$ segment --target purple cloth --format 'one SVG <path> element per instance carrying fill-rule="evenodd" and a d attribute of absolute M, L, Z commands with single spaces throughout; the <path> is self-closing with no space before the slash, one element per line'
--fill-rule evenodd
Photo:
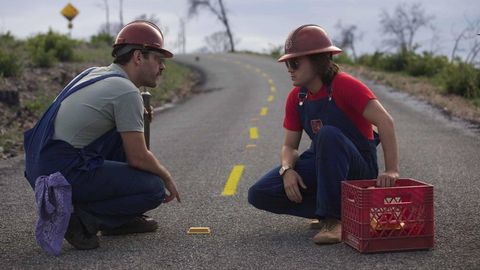
<path fill-rule="evenodd" d="M 50 254 L 56 256 L 60 254 L 64 236 L 68 227 L 70 216 L 73 211 L 71 186 L 59 171 L 48 176 L 41 176 L 36 179 L 35 188 L 35 194 L 38 217 L 36 228 L 36 239 L 38 244 L 46 251 Z"/>

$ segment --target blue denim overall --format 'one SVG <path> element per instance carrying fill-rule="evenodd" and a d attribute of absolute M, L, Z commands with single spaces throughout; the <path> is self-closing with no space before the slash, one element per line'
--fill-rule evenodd
<path fill-rule="evenodd" d="M 35 181 L 39 176 L 60 172 L 65 177 L 72 187 L 72 200 L 76 213 L 90 232 L 95 234 L 98 229 L 115 228 L 148 211 L 155 208 L 162 203 L 165 196 L 164 184 L 161 178 L 153 174 L 132 168 L 127 164 L 120 134 L 114 128 L 81 149 L 75 148 L 65 141 L 53 139 L 55 119 L 62 101 L 72 94 L 98 81 L 111 77 L 124 77 L 123 75 L 113 72 L 79 83 L 77 83 L 94 69 L 92 68 L 84 71 L 68 84 L 57 97 L 34 127 L 24 133 L 24 144 L 26 159 L 25 176 L 34 189 Z"/>
<path fill-rule="evenodd" d="M 308 189 L 300 188 L 303 199 L 301 203 L 296 203 L 289 200 L 285 192 L 282 178 L 279 174 L 280 167 L 275 168 L 266 174 L 249 189 L 248 199 L 250 204 L 260 209 L 279 214 L 286 214 L 308 218 L 320 218 L 331 217 L 340 218 L 341 202 L 341 181 L 357 179 L 369 179 L 376 178 L 378 174 L 376 147 L 378 143 L 378 134 L 375 133 L 375 140 L 369 140 L 363 136 L 353 123 L 337 106 L 332 98 L 333 90 L 330 85 L 327 88 L 328 96 L 322 99 L 311 101 L 307 100 L 308 89 L 300 88 L 299 97 L 300 102 L 297 107 L 301 120 L 302 127 L 308 135 L 312 141 L 309 149 L 302 153 L 296 163 L 294 169 L 302 178 Z"/>

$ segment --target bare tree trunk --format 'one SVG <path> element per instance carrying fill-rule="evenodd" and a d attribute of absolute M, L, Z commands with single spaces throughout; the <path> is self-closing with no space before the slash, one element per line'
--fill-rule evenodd
<path fill-rule="evenodd" d="M 235 52 L 233 36 L 231 32 L 228 20 L 222 0 L 218 0 L 221 9 L 221 13 L 223 20 L 224 26 L 225 24 L 227 34 L 229 38 L 231 49 L 230 47 L 230 52 Z"/>
<path fill-rule="evenodd" d="M 457 37 L 455 40 L 454 46 L 452 50 L 450 62 L 453 62 L 454 60 L 455 54 L 458 48 L 459 44 L 461 40 L 461 38 L 462 40 L 467 29 L 464 29 Z"/>
<path fill-rule="evenodd" d="M 465 62 L 469 64 L 473 64 L 476 57 L 480 51 L 480 42 L 477 41 L 476 40 L 474 45 L 468 54 Z"/>
<path fill-rule="evenodd" d="M 123 17 L 123 0 L 119 0 L 119 18 L 121 26 L 125 25 L 124 24 Z"/>
<path fill-rule="evenodd" d="M 109 7 L 108 0 L 104 0 L 105 9 L 106 13 L 106 31 L 109 35 L 110 33 L 110 29 L 109 12 Z"/>

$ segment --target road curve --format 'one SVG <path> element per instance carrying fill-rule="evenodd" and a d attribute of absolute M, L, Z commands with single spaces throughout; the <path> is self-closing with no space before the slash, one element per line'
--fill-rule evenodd
<path fill-rule="evenodd" d="M 478 184 L 480 180 L 480 145 L 479 134 L 459 121 L 446 118 L 438 111 L 405 95 L 371 82 L 366 82 L 395 119 L 400 149 L 401 175 L 434 184 L 435 198 L 435 246 L 434 250 L 361 255 L 345 244 L 318 246 L 309 241 L 316 232 L 308 229 L 308 220 L 294 217 L 275 215 L 255 209 L 247 204 L 247 190 L 261 175 L 279 163 L 279 152 L 283 137 L 282 125 L 285 99 L 291 85 L 284 66 L 265 56 L 233 54 L 200 55 L 198 62 L 193 55 L 178 56 L 178 61 L 202 70 L 206 80 L 199 88 L 199 93 L 175 106 L 156 115 L 151 127 L 151 148 L 172 173 L 182 196 L 183 203 L 171 202 L 148 213 L 161 223 L 157 233 L 119 237 L 101 237 L 101 248 L 91 251 L 75 251 L 65 242 L 61 257 L 55 258 L 46 255 L 35 243 L 33 230 L 36 218 L 32 191 L 22 176 L 23 164 L 20 159 L 0 163 L 1 212 L 0 259 L 7 268 L 43 268 L 188 269 L 389 269 L 448 269 L 453 268 L 472 269 L 480 266 L 480 209 Z M 213 232 L 209 235 L 187 235 L 187 229 L 194 226 L 208 226 Z M 304 138 L 301 148 L 308 147 L 308 141 Z"/>

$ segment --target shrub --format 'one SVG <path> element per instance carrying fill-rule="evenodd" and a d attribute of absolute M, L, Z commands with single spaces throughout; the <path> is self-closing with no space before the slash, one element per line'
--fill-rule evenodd
<path fill-rule="evenodd" d="M 114 42 L 114 37 L 111 35 L 107 33 L 99 33 L 99 34 L 91 36 L 90 41 L 91 44 L 96 47 L 101 47 L 106 45 L 111 47 Z"/>
<path fill-rule="evenodd" d="M 283 53 L 283 49 L 284 49 L 282 45 L 276 45 L 270 44 L 269 55 L 275 59 L 278 59 Z"/>
<path fill-rule="evenodd" d="M 346 52 L 341 52 L 343 53 L 338 54 L 333 57 L 333 59 L 336 63 L 343 64 L 350 64 L 350 65 L 354 64 L 354 62 L 349 56 Z"/>
<path fill-rule="evenodd" d="M 22 69 L 22 65 L 20 61 L 18 56 L 14 53 L 10 53 L 6 50 L 4 50 L 0 48 L 0 76 L 8 77 L 15 76 L 19 75 L 21 73 Z"/>
<path fill-rule="evenodd" d="M 371 55 L 367 54 L 361 55 L 357 60 L 357 61 L 360 65 L 364 65 L 375 69 L 382 69 L 384 58 L 384 53 L 376 51 L 375 53 Z"/>
<path fill-rule="evenodd" d="M 5 33 L 1 33 L 0 36 L 0 47 L 5 48 L 14 48 L 18 46 L 20 42 L 16 40 L 15 39 L 13 35 L 8 31 Z"/>
<path fill-rule="evenodd" d="M 440 75 L 444 86 L 447 93 L 459 95 L 468 98 L 473 99 L 480 98 L 480 71 L 473 66 L 468 64 L 462 63 L 457 64 L 449 64 L 443 71 Z"/>
<path fill-rule="evenodd" d="M 62 61 L 72 61 L 74 57 L 73 49 L 75 45 L 75 41 L 62 34 L 56 33 L 51 30 L 49 30 L 47 34 L 39 34 L 27 40 L 27 48 L 33 61 L 34 65 L 42 67 L 49 67 L 53 65 L 57 60 Z"/>
<path fill-rule="evenodd" d="M 428 76 L 430 77 L 440 73 L 444 69 L 449 65 L 448 58 L 445 56 L 435 56 L 432 54 L 427 52 L 423 52 L 423 55 L 412 55 L 407 65 L 406 70 L 409 75 L 416 76 Z"/>

